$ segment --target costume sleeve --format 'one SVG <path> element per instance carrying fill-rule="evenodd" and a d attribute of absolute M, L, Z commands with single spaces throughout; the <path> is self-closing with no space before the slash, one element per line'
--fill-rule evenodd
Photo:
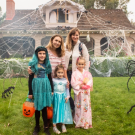
<path fill-rule="evenodd" d="M 79 80 L 78 81 L 75 75 L 75 71 L 72 75 L 71 80 L 71 87 L 72 85 L 73 89 L 78 90 L 80 90 L 80 84 L 81 84 Z"/>
<path fill-rule="evenodd" d="M 89 73 L 89 79 L 90 79 L 87 84 L 88 85 L 90 86 L 90 90 L 93 91 L 93 79 L 91 73 Z"/>
<path fill-rule="evenodd" d="M 70 97 L 69 90 L 70 89 L 66 88 L 66 97 L 70 98 L 68 97 Z"/>
<path fill-rule="evenodd" d="M 86 63 L 85 70 L 88 71 L 89 71 L 89 55 L 87 47 L 86 47 L 84 43 L 82 46 L 82 52 L 83 56 L 85 59 Z"/>
<path fill-rule="evenodd" d="M 48 78 L 50 82 L 52 90 L 52 93 L 54 91 L 52 79 L 51 72 L 49 75 L 48 73 Z"/>
<path fill-rule="evenodd" d="M 28 85 L 29 89 L 29 95 L 33 95 L 32 90 L 32 81 L 34 77 L 34 74 L 30 74 L 32 75 L 29 75 Z"/>

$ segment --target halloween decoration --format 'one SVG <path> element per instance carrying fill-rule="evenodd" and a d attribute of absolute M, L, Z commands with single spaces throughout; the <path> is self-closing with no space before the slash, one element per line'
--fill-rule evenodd
<path fill-rule="evenodd" d="M 48 119 L 52 119 L 53 115 L 53 108 L 51 107 L 47 107 L 47 117 Z"/>
<path fill-rule="evenodd" d="M 132 70 L 130 74 L 131 66 L 133 66 L 134 68 L 135 62 L 134 60 L 130 60 L 127 64 L 126 70 L 127 69 L 128 70 L 129 80 L 128 78 L 127 85 L 128 90 L 129 92 L 129 88 L 128 84 L 131 78 L 131 77 L 135 75 L 135 68 L 133 71 Z M 130 110 L 126 113 L 129 114 L 135 106 L 134 104 L 133 106 L 131 106 Z"/>
<path fill-rule="evenodd" d="M 32 117 L 35 112 L 34 103 L 32 102 L 25 101 L 27 102 L 24 102 L 22 110 L 23 111 L 23 115 L 26 117 Z"/>
<path fill-rule="evenodd" d="M 130 72 L 131 66 L 135 66 L 135 61 L 134 60 L 130 60 L 127 64 L 126 70 L 127 69 L 128 70 L 129 80 L 128 78 L 127 85 L 128 90 L 129 92 L 129 88 L 128 84 L 131 78 L 131 77 L 135 75 L 135 68 L 132 72 L 131 70 L 131 74 Z"/>
<path fill-rule="evenodd" d="M 3 91 L 5 92 L 2 93 L 2 98 L 6 98 L 10 96 L 8 95 L 14 92 L 10 89 L 14 89 L 13 90 L 16 88 L 12 86 L 7 89 Z"/>
<path fill-rule="evenodd" d="M 4 79 L 3 83 L 3 87 L 4 89 L 4 85 L 7 78 L 8 79 L 10 80 L 10 84 L 15 86 L 17 82 L 17 80 L 15 84 L 12 82 L 12 78 L 19 78 L 20 80 L 21 85 L 23 86 L 22 82 L 21 81 L 22 76 L 23 77 L 27 79 L 29 77 L 27 76 L 22 72 L 20 73 L 14 73 L 13 69 L 11 72 L 11 74 L 7 74 Z"/>
<path fill-rule="evenodd" d="M 130 109 L 127 113 L 128 115 L 131 111 L 133 107 L 134 109 L 135 105 L 134 105 L 133 106 L 132 105 Z"/>

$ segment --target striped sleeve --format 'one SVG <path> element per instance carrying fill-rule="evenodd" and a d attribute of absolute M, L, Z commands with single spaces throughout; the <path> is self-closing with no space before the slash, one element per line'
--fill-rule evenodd
<path fill-rule="evenodd" d="M 62 65 L 63 65 L 65 70 L 67 70 L 65 62 L 65 57 L 66 56 L 62 57 Z"/>

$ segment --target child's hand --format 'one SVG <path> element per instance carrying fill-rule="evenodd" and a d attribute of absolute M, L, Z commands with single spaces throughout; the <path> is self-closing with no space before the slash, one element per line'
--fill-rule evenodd
<path fill-rule="evenodd" d="M 33 98 L 33 95 L 29 95 L 28 98 L 31 99 Z"/>
<path fill-rule="evenodd" d="M 52 91 L 52 96 L 54 94 Z"/>
<path fill-rule="evenodd" d="M 67 103 L 69 98 L 68 97 L 64 99 L 66 100 L 65 103 Z"/>
<path fill-rule="evenodd" d="M 31 69 L 31 66 L 28 66 L 28 73 L 31 75 L 33 73 Z"/>
<path fill-rule="evenodd" d="M 82 89 L 83 84 L 78 85 L 80 86 L 80 89 Z"/>
<path fill-rule="evenodd" d="M 88 78 L 84 78 L 83 83 L 85 85 L 88 83 L 89 79 Z"/>

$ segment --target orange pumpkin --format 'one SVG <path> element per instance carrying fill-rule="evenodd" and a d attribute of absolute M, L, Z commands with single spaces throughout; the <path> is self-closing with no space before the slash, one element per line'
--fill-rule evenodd
<path fill-rule="evenodd" d="M 53 117 L 53 108 L 51 107 L 47 107 L 47 117 L 48 119 L 52 119 Z"/>
<path fill-rule="evenodd" d="M 22 108 L 23 114 L 25 117 L 32 117 L 35 112 L 34 103 L 30 102 L 28 102 L 26 101 L 23 105 L 23 110 Z"/>

